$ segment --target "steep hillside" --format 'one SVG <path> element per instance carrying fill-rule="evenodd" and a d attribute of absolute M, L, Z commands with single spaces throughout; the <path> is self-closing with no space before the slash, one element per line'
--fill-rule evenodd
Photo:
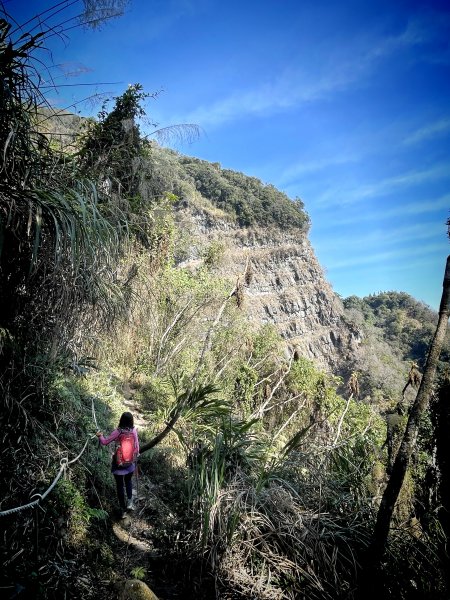
<path fill-rule="evenodd" d="M 196 267 L 208 253 L 208 248 L 221 248 L 221 254 L 215 266 L 217 271 L 234 279 L 245 270 L 245 263 L 249 260 L 252 276 L 246 287 L 243 309 L 250 321 L 274 324 L 285 340 L 290 353 L 296 350 L 304 356 L 316 360 L 319 365 L 334 370 L 339 369 L 359 345 L 360 338 L 357 330 L 345 321 L 343 305 L 326 280 L 309 241 L 304 233 L 296 231 L 285 231 L 277 227 L 243 227 L 225 220 L 187 201 L 176 213 L 182 237 L 188 235 L 192 241 L 189 255 L 179 265 Z"/>
<path fill-rule="evenodd" d="M 1 381 L 4 431 L 2 517 L 14 516 L 7 524 L 1 560 L 8 568 L 1 582 L 4 588 L 25 590 L 30 598 L 97 598 L 99 586 L 111 593 L 117 580 L 141 576 L 164 598 L 174 598 L 181 589 L 187 598 L 233 597 L 345 599 L 357 580 L 357 564 L 370 536 L 376 503 L 390 468 L 394 443 L 379 412 L 393 404 L 403 384 L 404 358 L 383 335 L 382 310 L 365 319 L 361 307 L 346 309 L 327 282 L 307 238 L 308 218 L 301 204 L 255 179 L 147 144 L 136 127 L 124 127 L 139 112 L 140 86 L 133 86 L 118 99 L 113 112 L 90 124 L 76 154 L 59 155 L 60 148 L 41 137 L 43 151 L 34 156 L 33 132 L 24 118 L 23 137 L 32 165 L 46 167 L 35 178 L 45 195 L 18 194 L 17 201 L 41 202 L 15 214 L 16 228 L 4 227 L 8 235 L 0 267 L 4 306 L 14 306 L 13 314 L 2 313 Z M 132 409 L 141 428 L 139 516 L 117 525 L 108 456 L 93 457 L 95 430 L 112 431 L 124 409 Z M 418 548 L 402 537 L 390 541 L 396 557 L 392 570 L 406 569 L 405 581 L 413 581 L 408 557 L 427 555 L 419 583 L 423 598 L 434 598 L 441 581 L 433 560 L 439 539 Z M 420 486 L 431 452 L 420 452 L 399 505 L 399 522 L 406 524 L 424 498 Z M 4 185 L 3 207 L 6 211 L 21 172 L 11 154 L 12 176 Z M 45 542 L 39 549 L 31 507 L 42 503 L 49 518 L 42 519 L 39 534 Z M 358 368 L 361 394 L 346 389 L 347 377 Z M 115 538 L 140 550 L 125 560 Z M 421 531 L 426 532 L 434 504 L 421 513 Z M 395 579 L 387 566 L 382 573 L 386 590 Z M 34 242 L 30 237 L 29 214 L 36 214 Z M 391 598 L 407 597 L 392 591 Z"/>
<path fill-rule="evenodd" d="M 307 236 L 309 219 L 300 200 L 292 201 L 284 194 L 252 177 L 223 169 L 219 165 L 180 155 L 155 145 L 152 149 L 151 159 L 155 166 L 155 173 L 164 168 L 167 175 L 166 184 L 179 199 L 175 206 L 178 235 L 175 244 L 175 258 L 179 265 L 195 268 L 209 257 L 218 273 L 229 276 L 233 282 L 249 261 L 252 277 L 246 288 L 246 300 L 244 308 L 250 320 L 275 325 L 286 341 L 290 353 L 296 348 L 302 355 L 316 360 L 323 368 L 340 369 L 345 361 L 351 359 L 360 341 L 359 332 L 344 319 L 344 307 L 325 278 Z"/>
<path fill-rule="evenodd" d="M 176 262 L 179 266 L 194 269 L 207 262 L 220 274 L 235 280 L 248 261 L 252 275 L 245 288 L 245 302 L 243 308 L 249 321 L 274 324 L 286 342 L 286 352 L 291 355 L 296 349 L 299 354 L 313 360 L 322 368 L 342 376 L 345 382 L 354 370 L 360 374 L 361 396 L 380 400 L 398 397 L 406 381 L 410 359 L 423 361 L 437 316 L 431 309 L 401 295 L 403 302 L 410 305 L 409 313 L 402 303 L 391 306 L 373 298 L 372 307 L 368 300 L 349 299 L 343 304 L 328 283 L 307 237 L 309 221 L 300 200 L 293 201 L 280 192 L 252 177 L 221 168 L 218 164 L 184 156 L 154 145 L 150 157 L 154 167 L 152 176 L 159 186 L 164 172 L 167 190 L 176 194 L 175 213 L 178 231 L 174 249 Z"/>
<path fill-rule="evenodd" d="M 7 599 L 51 600 L 108 597 L 130 598 L 127 589 L 151 598 L 150 585 L 161 600 L 221 598 L 299 600 L 356 600 L 375 579 L 365 567 L 375 546 L 386 548 L 388 560 L 376 560 L 376 597 L 392 600 L 443 600 L 449 597 L 444 574 L 449 571 L 445 535 L 448 522 L 440 507 L 445 506 L 445 437 L 425 412 L 396 410 L 406 359 L 421 347 L 407 336 L 410 328 L 418 330 L 425 313 L 411 314 L 409 303 L 392 296 L 343 304 L 329 287 L 307 238 L 309 220 L 302 204 L 254 178 L 157 147 L 140 134 L 139 121 L 147 95 L 140 84 L 131 85 L 76 136 L 79 121 L 66 114 L 68 143 L 59 143 L 49 117 L 40 111 L 43 97 L 33 60 L 53 28 L 32 35 L 0 18 L 2 64 L 8 93 L 0 94 L 0 144 L 4 151 L 0 179 L 0 424 L 2 433 L 0 514 L 2 533 L 0 586 Z M 406 423 L 409 455 L 398 450 L 403 467 L 410 463 L 398 497 L 389 539 L 380 539 L 376 526 L 383 511 L 382 490 L 397 482 L 395 453 Z M 124 474 L 113 457 L 123 432 L 108 433 L 134 424 L 139 426 L 139 451 Z M 421 388 L 431 395 L 433 373 Z M 450 291 L 439 321 L 450 312 Z"/>
<path fill-rule="evenodd" d="M 245 303 L 243 308 L 250 322 L 274 324 L 286 342 L 286 354 L 291 355 L 294 351 L 316 362 L 318 366 L 348 379 L 352 371 L 360 372 L 361 396 L 394 397 L 403 388 L 411 359 L 423 365 L 437 316 L 432 310 L 405 294 L 387 293 L 363 299 L 351 297 L 342 302 L 327 281 L 308 238 L 309 218 L 300 199 L 291 199 L 271 185 L 265 184 L 256 178 L 221 167 L 219 163 L 213 163 L 181 154 L 152 142 L 148 149 L 146 174 L 139 194 L 152 206 L 156 206 L 164 194 L 173 194 L 176 199 L 173 206 L 177 228 L 173 250 L 176 265 L 193 269 L 207 263 L 220 275 L 228 277 L 233 283 L 248 262 L 252 275 L 245 287 Z M 45 129 L 53 132 L 52 139 L 64 142 L 72 142 L 80 128 L 80 118 L 65 113 L 49 120 L 46 114 L 44 121 Z"/>
<path fill-rule="evenodd" d="M 158 205 L 165 194 L 174 194 L 173 206 L 177 230 L 173 247 L 175 264 L 193 270 L 207 263 L 218 275 L 228 277 L 233 284 L 248 262 L 252 276 L 245 286 L 245 302 L 243 308 L 249 321 L 259 324 L 269 323 L 275 326 L 285 341 L 287 357 L 296 351 L 301 355 L 316 362 L 319 367 L 342 376 L 345 384 L 353 371 L 360 373 L 361 397 L 379 398 L 398 396 L 405 383 L 411 359 L 423 365 L 437 316 L 432 310 L 405 294 L 385 294 L 362 299 L 352 297 L 342 302 L 327 281 L 308 238 L 309 218 L 300 199 L 291 199 L 271 185 L 265 184 L 256 178 L 221 167 L 219 163 L 213 163 L 181 154 L 152 142 L 148 147 L 146 173 L 141 184 L 140 194 L 152 206 Z M 71 142 L 80 129 L 80 119 L 74 115 L 64 114 L 44 121 L 45 129 L 53 132 L 53 141 Z M 62 134 L 57 140 L 55 133 Z"/>

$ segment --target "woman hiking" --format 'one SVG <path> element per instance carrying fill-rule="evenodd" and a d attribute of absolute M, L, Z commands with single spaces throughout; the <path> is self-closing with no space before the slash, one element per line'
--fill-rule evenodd
<path fill-rule="evenodd" d="M 132 476 L 136 468 L 136 463 L 139 452 L 139 442 L 136 428 L 134 426 L 134 420 L 133 415 L 129 412 L 124 412 L 121 416 L 118 426 L 106 438 L 101 431 L 96 433 L 101 445 L 107 445 L 114 441 L 116 442 L 116 449 L 113 456 L 111 470 L 116 481 L 117 493 L 121 514 L 121 518 L 124 518 L 127 510 L 134 510 L 132 495 Z M 127 501 L 125 499 L 124 486 L 126 491 Z"/>

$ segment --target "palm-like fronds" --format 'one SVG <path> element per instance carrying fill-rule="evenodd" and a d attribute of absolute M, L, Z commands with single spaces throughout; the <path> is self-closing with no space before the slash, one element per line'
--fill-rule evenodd
<path fill-rule="evenodd" d="M 214 537 L 217 520 L 220 519 L 220 504 L 219 499 L 224 489 L 233 478 L 237 472 L 258 474 L 264 464 L 268 451 L 268 446 L 262 435 L 255 432 L 255 426 L 260 422 L 256 419 L 247 422 L 236 419 L 231 415 L 231 407 L 228 406 L 228 414 L 222 416 L 217 414 L 209 422 L 197 424 L 191 435 L 195 440 L 195 445 L 190 454 L 191 473 L 188 482 L 188 501 L 193 512 L 193 518 L 199 522 L 198 531 L 202 546 L 206 548 L 210 539 Z"/>
<path fill-rule="evenodd" d="M 250 478 L 239 469 L 227 484 L 219 486 L 220 473 L 207 479 L 203 473 L 203 496 L 198 501 L 205 503 L 212 500 L 212 493 L 216 492 L 209 511 L 200 513 L 200 535 L 192 540 L 193 547 L 203 554 L 207 553 L 212 568 L 218 581 L 228 591 L 232 590 L 243 597 L 329 600 L 349 597 L 352 584 L 355 579 L 357 560 L 351 547 L 365 547 L 368 542 L 368 531 L 364 521 L 349 523 L 338 517 L 305 508 L 300 497 L 280 480 L 258 490 Z"/>
<path fill-rule="evenodd" d="M 201 130 L 199 126 L 195 124 L 177 124 L 156 129 L 146 136 L 147 137 L 154 136 L 160 144 L 175 143 L 192 143 L 198 139 L 201 134 Z"/>
<path fill-rule="evenodd" d="M 29 356 L 32 347 L 40 348 L 39 353 L 55 355 L 73 341 L 74 331 L 81 321 L 92 328 L 93 323 L 110 323 L 119 310 L 123 310 L 127 297 L 117 279 L 116 271 L 122 244 L 130 236 L 129 215 L 114 198 L 105 203 L 93 184 L 86 179 L 76 158 L 54 150 L 49 141 L 39 130 L 39 109 L 46 101 L 40 90 L 41 80 L 35 66 L 34 52 L 42 43 L 43 33 L 13 36 L 7 20 L 0 20 L 0 67 L 2 86 L 0 96 L 0 146 L 2 154 L 0 165 L 0 327 L 8 331 L 17 349 L 26 345 Z"/>
<path fill-rule="evenodd" d="M 175 401 L 169 412 L 165 428 L 149 442 L 141 446 L 140 450 L 141 454 L 159 444 L 170 432 L 174 430 L 175 425 L 182 415 L 186 419 L 200 418 L 198 416 L 214 415 L 218 415 L 228 411 L 230 407 L 221 400 L 214 397 L 210 398 L 211 395 L 215 395 L 219 388 L 212 384 L 189 384 L 180 391 L 179 384 L 174 378 L 172 382 L 175 394 Z"/>

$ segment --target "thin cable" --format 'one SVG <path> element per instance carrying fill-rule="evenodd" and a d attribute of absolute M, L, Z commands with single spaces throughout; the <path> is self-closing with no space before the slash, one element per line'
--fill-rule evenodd
<path fill-rule="evenodd" d="M 86 441 L 82 450 L 81 451 L 75 458 L 68 462 L 68 465 L 72 464 L 77 461 L 81 457 L 85 450 L 87 446 L 89 441 L 93 438 L 97 436 L 95 434 L 93 435 L 88 437 Z"/>

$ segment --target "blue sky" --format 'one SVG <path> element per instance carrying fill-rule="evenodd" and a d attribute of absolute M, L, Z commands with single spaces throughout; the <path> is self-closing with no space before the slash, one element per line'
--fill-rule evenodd
<path fill-rule="evenodd" d="M 49 93 L 54 104 L 65 107 L 94 91 L 120 94 L 129 83 L 140 82 L 148 92 L 163 90 L 158 99 L 148 102 L 148 114 L 162 126 L 177 123 L 196 123 L 204 132 L 198 141 L 176 149 L 259 178 L 304 201 L 312 223 L 310 239 L 329 280 L 339 295 L 364 295 L 389 290 L 405 291 L 437 309 L 441 295 L 443 271 L 449 247 L 445 223 L 450 214 L 450 2 L 391 1 L 258 0 L 132 0 L 123 16 L 95 31 L 71 30 L 67 41 L 55 36 L 48 42 L 54 63 L 63 65 L 52 70 L 59 83 L 119 82 L 112 86 L 72 87 Z M 11 0 L 4 7 L 20 22 L 53 3 Z M 97 113 L 99 106 L 79 104 L 81 114 Z"/>

